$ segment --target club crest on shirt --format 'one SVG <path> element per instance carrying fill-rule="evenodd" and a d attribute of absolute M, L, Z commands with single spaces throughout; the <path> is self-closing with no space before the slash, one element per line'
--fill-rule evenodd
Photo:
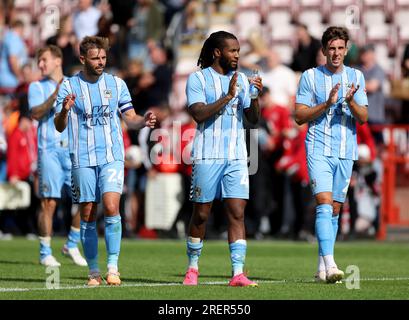
<path fill-rule="evenodd" d="M 113 98 L 112 97 L 112 91 L 108 89 L 107 89 L 103 91 L 104 95 L 104 98 L 109 99 Z"/>

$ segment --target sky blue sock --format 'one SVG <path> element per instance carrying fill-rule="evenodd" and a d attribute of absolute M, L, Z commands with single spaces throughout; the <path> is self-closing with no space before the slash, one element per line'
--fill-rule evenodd
<path fill-rule="evenodd" d="M 229 244 L 230 254 L 232 267 L 233 275 L 237 275 L 238 274 L 243 273 L 244 263 L 245 263 L 246 251 L 247 245 L 245 240 L 241 239 Z"/>
<path fill-rule="evenodd" d="M 99 270 L 98 263 L 98 237 L 96 227 L 96 221 L 92 222 L 86 222 L 81 220 L 80 225 L 80 231 L 81 241 L 85 257 L 88 264 L 89 270 L 95 271 Z"/>
<path fill-rule="evenodd" d="M 203 241 L 201 241 L 197 243 L 193 243 L 188 240 L 187 241 L 187 254 L 189 261 L 189 268 L 193 268 L 198 269 L 198 262 L 203 246 Z"/>
<path fill-rule="evenodd" d="M 52 250 L 49 244 L 47 244 L 43 241 L 40 240 L 40 260 L 41 260 L 48 256 L 52 254 Z"/>
<path fill-rule="evenodd" d="M 120 250 L 121 241 L 122 235 L 122 230 L 121 217 L 119 214 L 115 216 L 107 216 L 104 218 L 105 224 L 105 239 L 107 254 L 107 264 L 108 268 L 113 268 L 118 269 L 118 261 Z"/>
<path fill-rule="evenodd" d="M 338 228 L 339 215 L 335 215 L 335 216 L 333 215 L 331 219 L 333 231 L 334 238 L 333 239 L 333 248 L 335 245 L 336 240 L 337 236 Z"/>
<path fill-rule="evenodd" d="M 332 215 L 333 210 L 332 205 L 328 204 L 322 204 L 316 206 L 316 216 L 315 225 L 316 233 L 319 244 L 319 256 L 333 255 L 333 238 Z"/>
<path fill-rule="evenodd" d="M 80 231 L 74 230 L 71 226 L 70 232 L 69 232 L 66 244 L 67 248 L 69 248 L 69 249 L 77 247 L 78 243 L 80 240 Z"/>

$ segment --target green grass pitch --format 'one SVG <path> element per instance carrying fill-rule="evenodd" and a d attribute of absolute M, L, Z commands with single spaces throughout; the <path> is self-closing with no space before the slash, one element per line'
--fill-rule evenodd
<path fill-rule="evenodd" d="M 183 278 L 187 260 L 184 241 L 162 240 L 147 241 L 143 240 L 123 240 L 119 265 L 123 284 L 119 287 L 110 287 L 103 285 L 97 288 L 87 288 L 85 284 L 87 273 L 87 268 L 75 266 L 69 259 L 61 256 L 60 252 L 64 239 L 60 238 L 53 239 L 52 244 L 54 254 L 61 263 L 59 289 L 46 289 L 46 278 L 53 274 L 46 272 L 46 268 L 38 263 L 38 242 L 20 238 L 10 241 L 0 241 L 0 300 L 36 299 L 40 300 L 69 299 L 87 300 L 92 299 L 114 300 L 118 299 L 161 300 L 302 300 L 342 299 L 355 300 L 380 299 L 409 299 L 409 249 L 406 243 L 374 242 L 338 242 L 336 248 L 336 262 L 345 271 L 350 264 L 359 268 L 359 282 L 345 281 L 340 284 L 315 284 L 312 279 L 316 266 L 316 244 L 279 241 L 248 241 L 246 268 L 250 278 L 259 282 L 259 288 L 232 288 L 227 286 L 230 275 L 230 261 L 227 241 L 205 241 L 200 262 L 199 286 L 195 287 L 185 287 L 181 285 Z M 105 247 L 104 238 L 99 238 L 100 268 L 105 273 Z M 346 278 L 358 275 L 355 268 L 353 272 L 346 273 Z M 356 287 L 351 289 L 347 285 Z"/>

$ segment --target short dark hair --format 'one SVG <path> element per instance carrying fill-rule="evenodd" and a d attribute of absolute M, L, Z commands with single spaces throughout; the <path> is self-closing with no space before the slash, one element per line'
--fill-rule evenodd
<path fill-rule="evenodd" d="M 212 65 L 214 61 L 213 53 L 216 48 L 221 50 L 224 48 L 226 39 L 232 39 L 237 40 L 236 36 L 231 33 L 224 31 L 218 31 L 211 34 L 205 41 L 203 46 L 198 60 L 197 65 L 202 69 L 206 68 Z"/>
<path fill-rule="evenodd" d="M 56 58 L 58 58 L 62 59 L 63 57 L 62 51 L 61 50 L 58 46 L 54 45 L 47 45 L 37 50 L 37 59 L 43 54 L 48 51 Z"/>
<path fill-rule="evenodd" d="M 347 44 L 349 40 L 349 35 L 347 29 L 343 27 L 331 26 L 327 28 L 323 34 L 321 41 L 322 47 L 325 49 L 330 41 L 338 39 L 344 40 L 346 45 L 348 45 Z"/>
<path fill-rule="evenodd" d="M 110 50 L 109 49 L 109 42 L 108 38 L 95 36 L 87 36 L 81 41 L 80 46 L 80 55 L 85 56 L 90 49 L 103 49 L 106 51 Z"/>

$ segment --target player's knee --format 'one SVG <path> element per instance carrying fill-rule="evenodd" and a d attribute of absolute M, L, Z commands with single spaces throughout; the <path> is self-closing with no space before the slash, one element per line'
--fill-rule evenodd
<path fill-rule="evenodd" d="M 234 210 L 236 211 L 232 211 L 229 213 L 230 219 L 231 220 L 234 222 L 238 222 L 240 223 L 244 221 L 244 211 L 240 210 Z"/>
<path fill-rule="evenodd" d="M 119 211 L 119 206 L 113 202 L 108 202 L 104 204 L 105 212 L 106 215 L 112 216 L 118 213 Z"/>
<path fill-rule="evenodd" d="M 52 215 L 54 212 L 56 208 L 56 201 L 52 199 L 43 199 L 41 204 L 42 204 L 43 213 L 48 215 Z"/>
<path fill-rule="evenodd" d="M 196 225 L 199 225 L 207 222 L 208 218 L 208 213 L 204 211 L 196 211 L 194 215 L 194 219 L 193 220 Z"/>
<path fill-rule="evenodd" d="M 316 201 L 317 205 L 326 204 L 334 205 L 333 204 L 332 194 L 328 192 L 322 193 L 318 193 L 320 194 L 316 195 Z"/>

